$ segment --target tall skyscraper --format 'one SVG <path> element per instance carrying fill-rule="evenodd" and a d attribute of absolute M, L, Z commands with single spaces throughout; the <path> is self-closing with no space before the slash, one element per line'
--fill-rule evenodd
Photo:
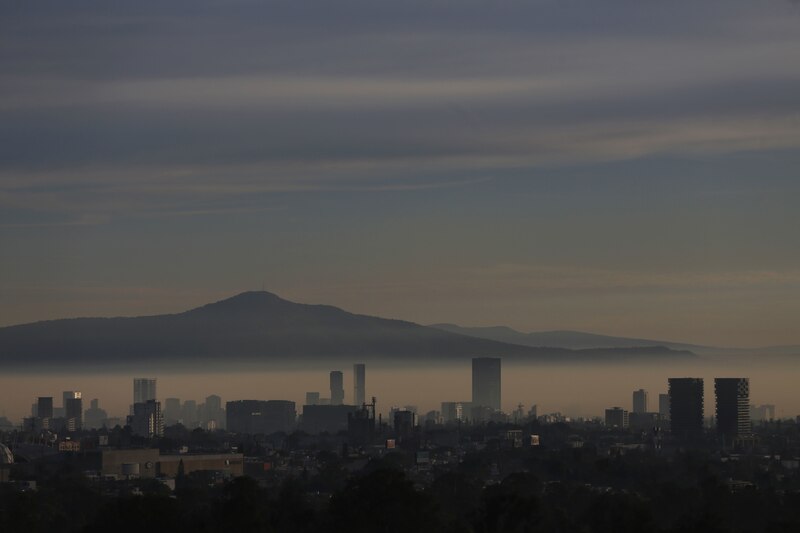
<path fill-rule="evenodd" d="M 133 383 L 133 403 L 144 403 L 150 400 L 156 400 L 156 378 L 134 378 Z"/>
<path fill-rule="evenodd" d="M 727 438 L 735 438 L 750 435 L 752 430 L 751 428 L 749 394 L 749 378 L 715 378 L 714 383 L 715 387 L 717 432 Z"/>
<path fill-rule="evenodd" d="M 71 397 L 64 400 L 65 417 L 68 430 L 72 431 L 76 431 L 81 429 L 83 425 L 83 413 L 81 393 L 79 392 L 73 392 Z"/>
<path fill-rule="evenodd" d="M 354 372 L 354 404 L 358 407 L 362 406 L 366 401 L 365 384 L 365 364 L 361 363 L 357 364 L 354 364 L 353 368 Z"/>
<path fill-rule="evenodd" d="M 330 401 L 331 405 L 342 405 L 344 401 L 343 375 L 341 371 L 330 371 L 330 394 L 331 392 Z"/>
<path fill-rule="evenodd" d="M 48 418 L 48 419 L 53 417 L 53 397 L 39 397 L 37 403 L 37 416 L 40 418 Z"/>
<path fill-rule="evenodd" d="M 669 387 L 671 432 L 680 438 L 693 438 L 702 434 L 703 428 L 704 406 L 704 383 L 702 378 L 668 378 Z"/>
<path fill-rule="evenodd" d="M 640 389 L 633 392 L 633 413 L 644 413 L 648 412 L 648 395 L 647 391 L 643 389 Z"/>
<path fill-rule="evenodd" d="M 81 392 L 77 391 L 62 391 L 62 406 L 65 410 L 67 405 L 67 400 L 72 399 L 81 398 Z M 65 417 L 68 417 L 65 412 Z"/>
<path fill-rule="evenodd" d="M 482 358 L 472 358 L 472 405 L 479 407 L 488 407 L 494 410 L 501 410 L 501 358 L 496 358 L 482 357 Z"/>

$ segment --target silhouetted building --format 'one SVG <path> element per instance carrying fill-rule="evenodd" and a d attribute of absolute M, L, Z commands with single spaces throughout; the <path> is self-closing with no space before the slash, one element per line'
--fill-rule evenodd
<path fill-rule="evenodd" d="M 83 428 L 83 411 L 81 393 L 79 392 L 73 392 L 75 397 L 67 398 L 65 401 L 65 412 L 66 426 L 69 431 L 77 431 Z"/>
<path fill-rule="evenodd" d="M 605 410 L 605 425 L 612 428 L 624 429 L 628 427 L 629 421 L 629 412 L 619 407 L 614 407 Z"/>
<path fill-rule="evenodd" d="M 161 403 L 152 399 L 145 402 L 135 403 L 133 407 L 133 415 L 128 417 L 128 424 L 131 428 L 133 434 L 150 438 L 163 436 L 164 432 L 164 422 L 161 410 Z"/>
<path fill-rule="evenodd" d="M 501 358 L 494 358 L 482 357 L 482 358 L 472 358 L 472 400 L 473 408 L 479 406 L 488 407 L 494 410 L 501 410 Z"/>
<path fill-rule="evenodd" d="M 750 435 L 752 431 L 751 427 L 749 395 L 749 378 L 715 378 L 716 416 L 717 432 L 724 437 L 732 439 Z"/>
<path fill-rule="evenodd" d="M 662 427 L 662 420 L 660 414 L 655 412 L 636 413 L 632 412 L 628 414 L 628 427 L 637 430 L 651 430 Z"/>
<path fill-rule="evenodd" d="M 283 400 L 240 400 L 226 402 L 226 418 L 228 431 L 250 434 L 268 434 L 280 432 L 288 433 L 294 429 L 296 418 L 296 411 L 295 402 Z"/>
<path fill-rule="evenodd" d="M 53 418 L 53 397 L 39 397 L 37 403 L 37 417 L 41 419 L 49 419 Z"/>
<path fill-rule="evenodd" d="M 695 438 L 703 433 L 704 402 L 704 383 L 702 378 L 668 378 L 669 389 L 671 432 L 680 438 Z"/>
<path fill-rule="evenodd" d="M 396 439 L 402 442 L 411 438 L 414 436 L 415 428 L 415 420 L 416 416 L 413 411 L 405 410 L 398 410 L 393 412 L 393 426 Z"/>
<path fill-rule="evenodd" d="M 375 434 L 375 398 L 372 398 L 372 402 L 369 404 L 362 402 L 361 406 L 357 406 L 356 410 L 348 414 L 348 440 L 352 443 L 358 445 L 365 445 L 373 442 Z"/>
<path fill-rule="evenodd" d="M 348 417 L 359 409 L 355 406 L 345 405 L 303 405 L 302 425 L 302 429 L 308 433 L 313 434 L 327 432 L 333 434 L 348 429 Z"/>
<path fill-rule="evenodd" d="M 659 413 L 662 419 L 663 420 L 668 419 L 670 414 L 670 405 L 669 394 L 659 394 Z"/>
<path fill-rule="evenodd" d="M 330 371 L 330 401 L 331 405 L 342 405 L 344 401 L 343 375 L 341 371 Z"/>
<path fill-rule="evenodd" d="M 318 392 L 306 392 L 306 398 L 305 405 L 316 405 L 320 404 L 320 393 Z"/>
<path fill-rule="evenodd" d="M 133 383 L 133 400 L 134 404 L 139 403 L 144 403 L 150 400 L 157 400 L 156 391 L 156 378 L 134 378 Z"/>
<path fill-rule="evenodd" d="M 646 413 L 648 405 L 648 395 L 647 391 L 643 389 L 638 390 L 633 392 L 633 413 Z"/>
<path fill-rule="evenodd" d="M 354 404 L 360 407 L 366 402 L 365 381 L 365 364 L 360 363 L 358 364 L 354 364 L 353 368 L 354 374 Z"/>

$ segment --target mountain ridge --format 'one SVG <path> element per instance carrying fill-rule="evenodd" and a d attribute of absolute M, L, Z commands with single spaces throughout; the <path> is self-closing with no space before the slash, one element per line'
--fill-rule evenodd
<path fill-rule="evenodd" d="M 580 350 L 553 347 L 541 348 L 478 338 L 428 327 L 406 321 L 355 314 L 330 305 L 295 303 L 265 291 L 250 291 L 179 313 L 133 317 L 61 319 L 0 328 L 0 363 L 10 366 L 41 365 L 67 361 L 79 364 L 99 364 L 113 362 L 307 360 L 339 357 L 388 360 L 436 359 L 445 361 L 470 357 L 495 355 L 510 359 L 530 361 L 564 361 L 645 357 L 694 357 L 690 352 L 655 349 Z"/>

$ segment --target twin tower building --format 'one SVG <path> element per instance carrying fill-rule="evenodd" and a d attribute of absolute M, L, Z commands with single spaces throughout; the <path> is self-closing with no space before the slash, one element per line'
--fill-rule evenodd
<path fill-rule="evenodd" d="M 306 392 L 306 405 L 318 405 L 322 404 L 337 405 L 343 405 L 345 400 L 344 381 L 343 373 L 339 370 L 330 372 L 330 395 L 329 399 L 321 398 L 319 392 Z M 365 364 L 361 363 L 353 364 L 354 386 L 353 404 L 357 407 L 363 406 L 366 402 L 365 374 L 366 374 Z"/>
<path fill-rule="evenodd" d="M 729 439 L 745 438 L 751 434 L 751 428 L 748 378 L 714 378 L 714 385 L 716 404 L 716 427 L 719 434 Z M 702 378 L 669 378 L 669 391 L 671 432 L 678 437 L 689 438 L 696 437 L 702 434 L 704 429 L 704 382 Z"/>

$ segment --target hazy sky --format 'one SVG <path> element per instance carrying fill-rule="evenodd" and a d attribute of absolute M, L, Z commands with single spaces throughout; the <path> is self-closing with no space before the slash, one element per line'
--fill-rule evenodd
<path fill-rule="evenodd" d="M 296 301 L 338 305 L 352 311 L 429 323 L 446 321 L 469 325 L 505 324 L 524 330 L 569 329 L 732 346 L 800 343 L 800 3 L 788 1 L 410 1 L 109 1 L 0 2 L 0 325 L 78 315 L 131 315 L 178 311 L 243 291 L 264 288 Z"/>

